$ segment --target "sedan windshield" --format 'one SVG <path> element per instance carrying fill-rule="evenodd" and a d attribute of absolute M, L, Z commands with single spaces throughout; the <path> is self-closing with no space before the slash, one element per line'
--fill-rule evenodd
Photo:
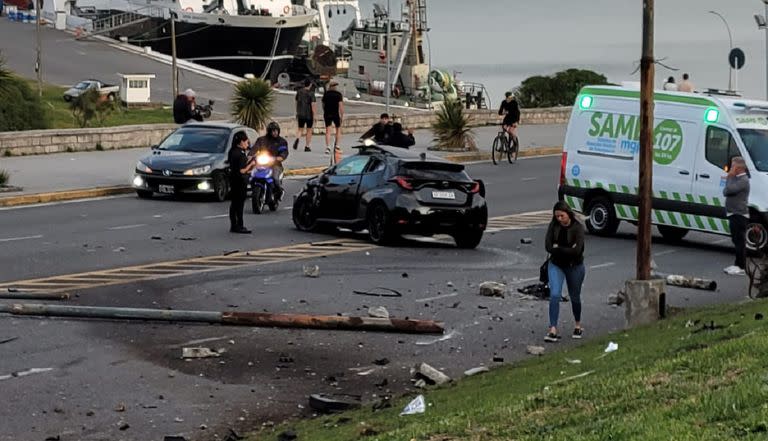
<path fill-rule="evenodd" d="M 742 139 L 757 170 L 763 172 L 768 172 L 768 130 L 760 129 L 739 129 L 738 131 Z"/>
<path fill-rule="evenodd" d="M 195 127 L 189 127 L 180 129 L 168 136 L 158 147 L 159 150 L 178 151 L 197 153 L 225 153 L 229 136 L 229 129 L 223 128 Z"/>

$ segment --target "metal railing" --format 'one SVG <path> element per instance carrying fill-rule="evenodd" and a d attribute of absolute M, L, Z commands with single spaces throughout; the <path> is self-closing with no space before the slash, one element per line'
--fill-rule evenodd
<path fill-rule="evenodd" d="M 146 6 L 138 9 L 117 14 L 113 14 L 103 18 L 92 20 L 92 26 L 88 33 L 82 37 L 102 34 L 117 29 L 146 21 L 153 17 L 159 17 L 164 18 L 169 14 L 167 8 L 161 8 L 153 6 Z"/>

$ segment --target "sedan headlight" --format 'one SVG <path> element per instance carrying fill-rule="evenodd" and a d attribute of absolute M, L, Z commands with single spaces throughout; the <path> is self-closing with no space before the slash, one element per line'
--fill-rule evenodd
<path fill-rule="evenodd" d="M 208 174 L 211 170 L 212 169 L 211 165 L 207 165 L 205 166 L 192 169 L 186 170 L 183 174 L 187 176 L 196 176 Z"/>
<path fill-rule="evenodd" d="M 151 173 L 153 172 L 152 169 L 142 162 L 140 161 L 138 161 L 136 165 L 136 170 L 142 172 L 147 173 Z"/>

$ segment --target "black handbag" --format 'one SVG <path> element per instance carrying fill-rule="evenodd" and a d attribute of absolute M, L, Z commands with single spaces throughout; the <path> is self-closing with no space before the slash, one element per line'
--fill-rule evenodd
<path fill-rule="evenodd" d="M 548 257 L 541 266 L 540 269 L 540 274 L 539 281 L 544 284 L 548 286 L 549 279 L 548 275 L 549 257 Z"/>

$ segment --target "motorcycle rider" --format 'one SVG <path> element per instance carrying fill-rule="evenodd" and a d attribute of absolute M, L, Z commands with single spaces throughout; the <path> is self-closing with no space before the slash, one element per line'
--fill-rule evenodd
<path fill-rule="evenodd" d="M 251 154 L 255 157 L 261 151 L 267 151 L 274 159 L 272 170 L 274 179 L 275 191 L 275 196 L 277 200 L 281 200 L 283 195 L 283 191 L 281 183 L 281 177 L 283 173 L 283 167 L 282 163 L 286 160 L 289 154 L 288 143 L 286 139 L 280 136 L 280 125 L 276 122 L 272 121 L 267 126 L 266 135 L 258 138 L 252 147 Z"/>

